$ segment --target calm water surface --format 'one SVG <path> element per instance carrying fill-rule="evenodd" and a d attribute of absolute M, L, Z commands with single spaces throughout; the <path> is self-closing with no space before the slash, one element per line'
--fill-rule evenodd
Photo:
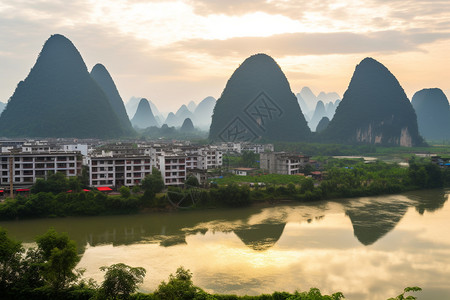
<path fill-rule="evenodd" d="M 318 202 L 306 205 L 288 205 L 230 210 L 213 210 L 101 217 L 72 218 L 0 222 L 0 226 L 7 228 L 11 236 L 31 246 L 36 235 L 42 234 L 52 225 L 56 230 L 67 232 L 77 243 L 82 256 L 79 266 L 86 269 L 85 276 L 101 281 L 104 277 L 99 267 L 119 262 L 146 268 L 147 275 L 141 290 L 150 292 L 181 265 L 193 271 L 195 284 L 210 292 L 254 295 L 276 291 L 306 290 L 312 287 L 319 287 L 324 294 L 340 291 L 349 299 L 385 299 L 399 294 L 404 287 L 416 285 L 425 289 L 416 295 L 421 299 L 450 299 L 450 207 L 448 190 L 428 190 L 399 195 L 350 199 L 337 202 Z"/>

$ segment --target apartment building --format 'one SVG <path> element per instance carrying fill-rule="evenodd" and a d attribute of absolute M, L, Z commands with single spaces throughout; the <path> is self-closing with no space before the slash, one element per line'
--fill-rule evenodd
<path fill-rule="evenodd" d="M 99 153 L 94 153 L 88 156 L 87 161 L 89 167 L 90 185 L 94 187 L 105 186 L 111 187 L 130 186 L 139 185 L 144 177 L 152 173 L 152 165 L 150 157 L 146 155 L 132 154 L 117 154 L 101 152 Z"/>
<path fill-rule="evenodd" d="M 192 170 L 205 170 L 217 168 L 222 166 L 222 151 L 213 146 L 207 146 L 205 147 L 188 147 L 173 149 L 171 152 L 167 151 L 163 151 L 159 157 L 159 171 L 160 169 L 165 185 L 179 185 L 183 184 L 187 177 L 188 172 Z"/>
<path fill-rule="evenodd" d="M 298 154 L 282 152 L 264 152 L 260 154 L 260 168 L 269 172 L 269 173 L 284 174 L 293 175 L 297 174 L 302 173 L 301 170 L 305 165 L 309 164 L 310 157 L 308 156 Z"/>
<path fill-rule="evenodd" d="M 173 185 L 182 185 L 186 179 L 186 166 L 187 156 L 185 155 L 167 154 L 159 157 L 159 165 L 163 180 L 166 186 Z"/>
<path fill-rule="evenodd" d="M 200 148 L 198 154 L 199 161 L 198 166 L 199 169 L 212 169 L 221 167 L 223 163 L 222 151 L 217 147 L 215 146 L 209 146 L 204 148 Z"/>
<path fill-rule="evenodd" d="M 43 147 L 37 150 L 30 147 L 25 146 L 20 149 L 4 149 L 0 155 L 1 170 L 0 177 L 0 185 L 9 189 L 11 181 L 14 187 L 29 187 L 35 183 L 38 178 L 46 178 L 51 174 L 58 172 L 63 174 L 68 177 L 81 175 L 82 163 L 82 157 L 80 152 L 74 151 L 50 150 L 50 148 Z"/>

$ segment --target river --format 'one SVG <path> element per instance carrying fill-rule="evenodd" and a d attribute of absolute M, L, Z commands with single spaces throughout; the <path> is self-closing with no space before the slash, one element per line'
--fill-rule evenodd
<path fill-rule="evenodd" d="M 180 265 L 192 270 L 194 283 L 209 292 L 251 295 L 281 291 L 307 290 L 311 287 L 317 287 L 324 293 L 343 292 L 347 299 L 386 299 L 397 295 L 407 286 L 420 286 L 424 291 L 415 294 L 421 299 L 450 299 L 450 217 L 449 190 L 427 190 L 395 195 L 326 201 L 307 204 L 294 204 L 222 210 L 218 209 L 116 216 L 80 217 L 1 222 L 0 225 L 8 230 L 10 236 L 21 241 L 27 246 L 32 246 L 35 237 L 46 232 L 49 227 L 65 232 L 76 241 L 82 257 L 78 267 L 87 269 L 85 275 L 101 282 L 103 275 L 99 267 L 120 262 L 133 266 L 142 266 L 148 271 L 141 291 L 148 292 L 154 290 L 160 282 L 166 280 Z"/>

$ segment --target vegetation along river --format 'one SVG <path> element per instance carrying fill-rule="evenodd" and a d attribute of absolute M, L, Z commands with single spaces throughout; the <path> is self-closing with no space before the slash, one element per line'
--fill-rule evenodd
<path fill-rule="evenodd" d="M 49 227 L 54 227 L 57 231 L 66 232 L 76 241 L 82 257 L 78 267 L 86 269 L 85 276 L 101 281 L 104 276 L 99 267 L 120 262 L 133 266 L 142 266 L 148 271 L 141 291 L 152 291 L 181 265 L 193 271 L 193 283 L 210 292 L 245 295 L 252 295 L 282 291 L 308 290 L 312 287 L 317 287 L 324 293 L 342 291 L 347 299 L 384 299 L 397 295 L 407 286 L 420 286 L 424 290 L 416 294 L 421 299 L 450 299 L 450 217 L 449 190 L 424 190 L 398 195 L 345 199 L 338 202 L 326 201 L 307 204 L 283 205 L 222 210 L 218 209 L 116 216 L 45 219 L 0 222 L 0 226 L 6 228 L 10 236 L 23 242 L 25 246 L 30 246 L 36 236 L 45 233 Z"/>

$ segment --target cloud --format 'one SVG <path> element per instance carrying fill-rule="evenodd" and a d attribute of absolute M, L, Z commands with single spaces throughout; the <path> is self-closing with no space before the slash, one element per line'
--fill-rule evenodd
<path fill-rule="evenodd" d="M 272 14 L 280 14 L 291 17 L 295 19 L 300 19 L 305 13 L 313 11 L 327 11 L 332 3 L 336 1 L 328 0 L 309 0 L 291 1 L 293 0 L 281 1 L 255 0 L 230 0 L 226 1 L 218 0 L 189 0 L 188 3 L 194 7 L 194 12 L 195 12 L 201 15 L 218 14 L 223 14 L 235 16 L 240 16 L 257 11 Z"/>
<path fill-rule="evenodd" d="M 318 55 L 341 54 L 366 53 L 390 53 L 416 51 L 420 51 L 420 46 L 424 44 L 430 43 L 438 40 L 450 38 L 450 33 L 432 33 L 419 30 L 417 31 L 389 31 L 373 32 L 364 34 L 360 33 L 343 32 L 323 33 L 288 33 L 275 35 L 268 37 L 240 37 L 223 40 L 216 40 L 194 39 L 180 42 L 175 44 L 175 49 L 186 51 L 188 50 L 192 51 L 201 52 L 214 56 L 220 57 L 227 56 L 242 56 L 242 54 L 252 54 L 262 52 L 278 57 L 302 55 Z"/>

